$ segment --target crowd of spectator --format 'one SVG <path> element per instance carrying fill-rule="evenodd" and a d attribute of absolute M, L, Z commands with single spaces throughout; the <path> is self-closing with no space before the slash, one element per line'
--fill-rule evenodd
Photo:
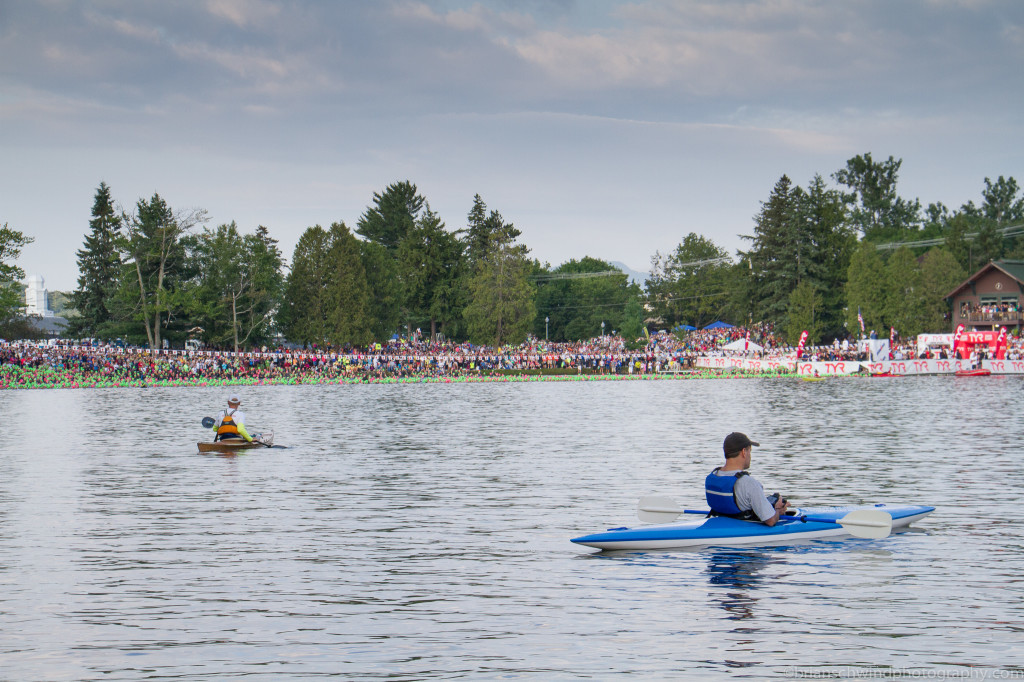
<path fill-rule="evenodd" d="M 988 303 L 982 304 L 978 303 L 962 302 L 961 314 L 969 319 L 977 321 L 1006 321 L 1015 322 L 1020 318 L 1018 304 L 1014 302 Z"/>
<path fill-rule="evenodd" d="M 663 331 L 629 345 L 620 335 L 601 336 L 581 342 L 557 343 L 531 338 L 524 344 L 497 348 L 445 341 L 398 339 L 364 348 L 259 348 L 240 353 L 200 350 L 160 350 L 115 346 L 89 347 L 72 344 L 0 343 L 0 388 L 63 386 L 215 385 L 229 383 L 275 383 L 382 382 L 400 380 L 457 380 L 513 376 L 594 376 L 633 378 L 704 376 L 708 373 L 696 368 L 696 358 L 725 356 L 763 359 L 794 360 L 798 350 L 786 342 L 770 323 L 669 334 Z M 810 361 L 869 360 L 865 350 L 852 339 L 835 339 L 831 344 L 804 348 L 800 358 Z M 892 348 L 892 360 L 947 357 L 948 351 L 938 346 L 919 351 L 914 339 L 897 339 Z M 1018 338 L 1011 338 L 1010 359 L 1024 355 Z"/>
<path fill-rule="evenodd" d="M 444 379 L 525 374 L 650 376 L 682 368 L 681 358 L 672 356 L 675 344 L 667 341 L 667 335 L 659 335 L 631 351 L 620 336 L 606 336 L 575 343 L 548 343 L 533 339 L 522 345 L 493 348 L 463 343 L 398 340 L 365 348 L 310 348 L 306 349 L 262 348 L 240 353 L 196 350 L 164 350 L 153 352 L 147 349 L 114 346 L 96 347 L 56 344 L 0 343 L 0 387 L 39 385 L 77 386 L 230 383 L 316 383 L 327 381 L 377 381 L 415 378 Z"/>

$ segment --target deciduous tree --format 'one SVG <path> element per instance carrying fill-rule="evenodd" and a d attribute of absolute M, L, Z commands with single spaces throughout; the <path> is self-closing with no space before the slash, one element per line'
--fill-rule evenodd
<path fill-rule="evenodd" d="M 120 240 L 127 272 L 123 272 L 121 283 L 128 291 L 127 300 L 135 300 L 127 316 L 143 326 L 150 349 L 158 349 L 169 330 L 182 327 L 181 320 L 174 323 L 176 313 L 188 304 L 188 292 L 179 289 L 179 284 L 188 277 L 184 269 L 186 254 L 181 238 L 207 219 L 205 210 L 199 209 L 173 211 L 157 193 L 148 201 L 140 199 L 133 214 L 123 217 L 128 235 Z"/>
<path fill-rule="evenodd" d="M 15 264 L 23 247 L 35 241 L 19 231 L 9 228 L 6 222 L 0 226 L 0 335 L 7 335 L 10 328 L 24 315 L 25 302 L 20 282 L 26 277 L 24 271 Z"/>

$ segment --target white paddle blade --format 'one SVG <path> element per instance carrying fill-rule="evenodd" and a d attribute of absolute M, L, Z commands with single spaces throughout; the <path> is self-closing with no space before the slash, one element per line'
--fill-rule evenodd
<path fill-rule="evenodd" d="M 641 498 L 638 503 L 638 518 L 642 521 L 650 523 L 667 523 L 675 520 L 683 512 L 672 497 L 656 495 L 649 495 Z"/>
<path fill-rule="evenodd" d="M 877 510 L 856 510 L 837 520 L 839 524 L 853 536 L 863 538 L 879 539 L 889 537 L 892 527 L 892 518 L 890 514 Z"/>

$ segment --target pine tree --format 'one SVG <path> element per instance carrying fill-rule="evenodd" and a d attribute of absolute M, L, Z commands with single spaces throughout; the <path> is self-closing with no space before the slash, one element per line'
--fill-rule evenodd
<path fill-rule="evenodd" d="M 79 269 L 78 286 L 72 295 L 72 306 L 79 312 L 79 317 L 70 319 L 68 333 L 77 336 L 103 336 L 112 321 L 112 316 L 108 303 L 116 291 L 123 264 L 117 245 L 121 235 L 122 221 L 113 204 L 110 188 L 102 181 L 95 194 L 89 233 L 85 238 L 83 248 L 77 251 L 77 260 Z"/>
<path fill-rule="evenodd" d="M 779 323 L 785 320 L 789 295 L 800 280 L 801 268 L 799 253 L 799 241 L 795 227 L 798 196 L 795 192 L 790 179 L 784 174 L 777 182 L 767 202 L 763 202 L 761 210 L 755 219 L 754 235 L 741 237 L 753 242 L 751 250 L 740 255 L 748 259 L 750 265 L 754 315 L 759 319 Z"/>
<path fill-rule="evenodd" d="M 454 235 L 446 231 L 444 224 L 436 213 L 427 205 L 423 214 L 403 240 L 398 251 L 398 261 L 411 318 L 430 320 L 430 340 L 436 339 L 438 325 L 453 321 L 457 315 L 458 283 L 462 269 L 463 245 Z"/>
<path fill-rule="evenodd" d="M 370 291 L 361 259 L 358 241 L 344 223 L 333 223 L 330 230 L 331 245 L 328 254 L 328 280 L 325 295 L 327 310 L 328 340 L 336 346 L 369 344 L 372 340 L 371 328 Z"/>
<path fill-rule="evenodd" d="M 464 313 L 470 337 L 475 342 L 498 346 L 523 342 L 530 330 L 536 316 L 533 287 L 528 278 L 532 265 L 527 256 L 529 250 L 523 245 L 517 245 L 500 233 L 496 233 L 484 259 L 479 262 L 475 271 L 469 282 L 470 299 Z"/>
<path fill-rule="evenodd" d="M 305 345 L 326 343 L 329 337 L 327 287 L 330 280 L 329 253 L 331 242 L 330 233 L 318 224 L 307 229 L 300 237 L 293 252 L 291 269 L 286 279 L 284 304 L 279 315 L 279 323 L 290 341 Z"/>
<path fill-rule="evenodd" d="M 408 181 L 403 181 L 390 184 L 382 193 L 374 193 L 373 198 L 374 205 L 368 208 L 358 221 L 356 233 L 368 240 L 382 245 L 394 254 L 405 235 L 412 229 L 425 201 L 418 193 L 415 185 Z"/>
<path fill-rule="evenodd" d="M 810 281 L 805 280 L 798 284 L 789 297 L 789 302 L 787 332 L 787 338 L 792 345 L 796 345 L 803 331 L 808 331 L 808 343 L 813 344 L 819 343 L 824 326 L 822 318 L 823 300 L 821 295 Z"/>
<path fill-rule="evenodd" d="M 370 307 L 371 331 L 374 338 L 383 340 L 389 338 L 400 328 L 402 311 L 404 304 L 403 292 L 397 262 L 383 245 L 368 241 L 359 241 L 360 253 L 370 293 Z"/>

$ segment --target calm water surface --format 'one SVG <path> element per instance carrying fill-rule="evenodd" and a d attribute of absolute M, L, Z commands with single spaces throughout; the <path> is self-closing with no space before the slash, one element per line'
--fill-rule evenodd
<path fill-rule="evenodd" d="M 227 389 L 115 389 L 0 393 L 0 678 L 15 680 L 307 679 L 333 675 L 359 679 L 501 678 L 602 679 L 631 674 L 642 679 L 720 678 L 787 679 L 907 674 L 1024 675 L 1024 545 L 1020 520 L 1024 471 L 1020 455 L 1022 378 L 916 377 L 812 382 L 792 380 L 262 387 L 242 392 L 251 426 L 275 430 L 282 449 L 252 451 L 235 457 L 197 454 L 201 418 L 222 408 Z M 651 491 L 672 494 L 685 506 L 702 506 L 702 477 L 720 462 L 722 437 L 738 429 L 760 441 L 752 468 L 771 491 L 780 490 L 800 506 L 887 501 L 930 503 L 939 509 L 913 530 L 882 540 L 821 541 L 764 548 L 602 553 L 572 545 L 570 536 L 635 523 L 636 498 Z"/>

